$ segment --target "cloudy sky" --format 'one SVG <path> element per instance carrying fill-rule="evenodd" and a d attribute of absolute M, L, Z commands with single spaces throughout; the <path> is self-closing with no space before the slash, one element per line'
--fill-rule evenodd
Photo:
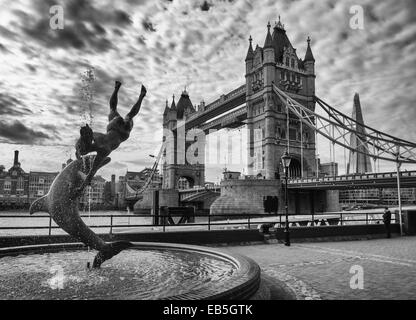
<path fill-rule="evenodd" d="M 194 104 L 198 104 L 202 99 L 208 102 L 244 83 L 245 57 L 250 33 L 254 43 L 263 46 L 268 21 L 275 22 L 280 14 L 292 44 L 303 59 L 306 47 L 306 39 L 309 34 L 316 63 L 316 95 L 348 114 L 352 111 L 353 92 L 359 92 L 366 123 L 390 134 L 416 142 L 415 74 L 416 56 L 416 2 L 412 0 L 353 1 L 313 0 L 258 0 L 201 1 L 195 0 L 126 1 L 40 0 L 14 1 L 0 0 L 0 164 L 11 167 L 14 150 L 20 150 L 22 167 L 27 171 L 34 170 L 59 171 L 61 163 L 74 153 L 73 145 L 78 135 L 79 126 L 84 123 L 88 109 L 80 94 L 83 73 L 90 68 L 94 68 L 93 127 L 95 131 L 105 131 L 109 100 L 116 78 L 123 82 L 119 97 L 120 114 L 125 114 L 136 100 L 142 83 L 146 85 L 148 92 L 129 140 L 123 143 L 111 156 L 113 161 L 100 172 L 107 178 L 110 173 L 122 174 L 127 170 L 140 170 L 152 164 L 152 159 L 147 155 L 156 153 L 160 145 L 162 133 L 162 115 L 166 99 L 175 94 L 178 98 L 185 85 Z M 52 30 L 49 25 L 50 7 L 59 4 L 64 8 L 64 30 Z M 350 29 L 350 8 L 359 4 L 364 10 L 364 30 Z M 329 161 L 327 154 L 328 143 L 320 140 L 319 153 L 323 161 Z M 215 180 L 219 171 L 208 171 L 207 180 Z"/>

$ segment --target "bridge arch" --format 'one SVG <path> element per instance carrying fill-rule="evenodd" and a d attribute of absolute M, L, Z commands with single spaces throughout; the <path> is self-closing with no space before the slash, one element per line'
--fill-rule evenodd
<path fill-rule="evenodd" d="M 195 185 L 195 180 L 193 177 L 189 176 L 179 176 L 176 183 L 176 188 L 179 190 L 189 189 L 194 187 Z"/>
<path fill-rule="evenodd" d="M 302 167 L 301 162 L 303 159 L 303 168 L 304 176 L 307 176 L 308 172 L 310 172 L 312 169 L 305 158 L 302 159 L 300 155 L 294 154 L 290 154 L 291 160 L 291 162 L 289 168 L 288 177 L 291 178 L 301 178 L 302 176 Z M 281 175 L 284 176 L 284 169 L 280 161 L 279 163 L 279 172 L 281 172 Z"/>

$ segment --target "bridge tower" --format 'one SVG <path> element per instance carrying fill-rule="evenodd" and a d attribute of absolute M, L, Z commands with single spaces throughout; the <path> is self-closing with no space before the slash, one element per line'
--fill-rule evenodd
<path fill-rule="evenodd" d="M 203 133 L 195 129 L 185 132 L 185 122 L 187 117 L 196 111 L 185 88 L 177 104 L 175 104 L 175 97 L 173 96 L 171 107 L 168 106 L 168 101 L 166 101 L 166 105 L 163 116 L 163 140 L 164 144 L 163 157 L 163 178 L 162 189 L 178 189 L 196 186 L 204 186 L 204 175 L 205 171 L 204 160 L 204 140 L 199 145 L 195 143 L 198 139 L 202 140 Z"/>
<path fill-rule="evenodd" d="M 248 175 L 261 175 L 267 179 L 275 179 L 282 170 L 280 163 L 280 159 L 286 149 L 292 157 L 289 173 L 291 177 L 309 176 L 314 175 L 316 166 L 315 145 L 315 136 L 312 130 L 303 126 L 295 116 L 287 112 L 286 108 L 281 102 L 273 90 L 273 85 L 277 86 L 297 101 L 312 110 L 315 109 L 314 97 L 315 93 L 315 63 L 308 36 L 306 52 L 304 59 L 300 59 L 286 34 L 286 30 L 280 20 L 275 24 L 272 34 L 270 22 L 268 23 L 266 38 L 263 47 L 257 46 L 253 51 L 252 44 L 252 38 L 249 39 L 249 47 L 246 58 L 246 93 L 248 140 Z"/>

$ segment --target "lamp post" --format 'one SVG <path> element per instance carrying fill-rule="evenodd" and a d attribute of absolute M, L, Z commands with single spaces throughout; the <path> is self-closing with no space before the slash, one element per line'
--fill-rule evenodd
<path fill-rule="evenodd" d="M 396 165 L 397 181 L 397 192 L 398 198 L 399 214 L 400 234 L 402 237 L 403 235 L 402 214 L 401 194 L 400 181 L 400 170 L 401 164 L 399 160 L 399 147 L 397 147 Z"/>
<path fill-rule="evenodd" d="M 285 213 L 286 217 L 285 228 L 284 234 L 285 232 L 285 244 L 286 246 L 290 246 L 290 238 L 288 212 L 288 172 L 291 160 L 291 158 L 286 150 L 282 157 L 281 158 L 282 164 L 284 168 L 285 174 Z"/>

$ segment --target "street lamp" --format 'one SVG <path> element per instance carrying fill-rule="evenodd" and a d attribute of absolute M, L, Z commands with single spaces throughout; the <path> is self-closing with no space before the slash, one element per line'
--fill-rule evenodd
<path fill-rule="evenodd" d="M 290 235 L 289 231 L 288 210 L 288 172 L 291 160 L 291 158 L 286 150 L 282 157 L 281 158 L 282 164 L 284 168 L 285 174 L 285 212 L 286 216 L 285 231 L 285 244 L 286 246 L 290 246 Z"/>

